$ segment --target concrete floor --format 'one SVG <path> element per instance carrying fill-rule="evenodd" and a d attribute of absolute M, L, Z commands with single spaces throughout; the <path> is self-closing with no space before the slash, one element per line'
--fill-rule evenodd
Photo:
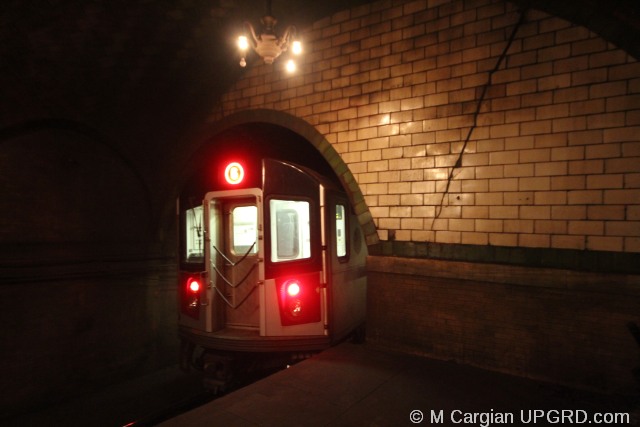
<path fill-rule="evenodd" d="M 508 425 L 520 425 L 534 415 L 538 415 L 535 425 L 557 425 L 561 422 L 554 417 L 566 410 L 564 424 L 593 421 L 595 413 L 623 413 L 620 425 L 639 425 L 638 396 L 621 397 L 585 392 L 456 364 L 386 351 L 367 345 L 344 343 L 307 360 L 246 387 L 165 422 L 159 425 L 165 427 L 212 426 L 363 426 L 466 425 L 489 426 L 514 418 Z"/>
<path fill-rule="evenodd" d="M 521 416 L 543 415 L 529 425 L 559 425 L 555 418 L 562 410 L 575 421 L 593 421 L 594 412 L 629 414 L 627 425 L 640 425 L 640 395 L 622 397 L 586 392 L 461 365 L 393 352 L 367 344 L 343 343 L 307 360 L 168 420 L 158 421 L 162 427 L 305 426 L 384 426 L 455 425 L 483 426 L 498 425 L 511 413 L 515 421 L 505 425 L 522 425 Z M 172 367 L 138 379 L 111 387 L 35 413 L 0 422 L 4 426 L 122 426 L 146 418 L 146 423 L 136 425 L 157 425 L 150 416 L 172 406 L 177 406 L 202 392 L 201 380 L 197 374 L 187 375 Z M 572 425 L 568 417 L 562 425 Z"/>

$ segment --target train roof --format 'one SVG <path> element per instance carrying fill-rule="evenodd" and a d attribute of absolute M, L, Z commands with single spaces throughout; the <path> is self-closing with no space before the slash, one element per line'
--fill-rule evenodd
<path fill-rule="evenodd" d="M 270 158 L 263 158 L 263 167 L 267 170 L 271 170 L 274 168 L 290 168 L 306 175 L 318 183 L 322 185 L 327 189 L 338 191 L 344 191 L 337 181 L 337 176 L 335 179 L 331 179 L 306 166 L 303 166 L 293 162 Z M 266 182 L 264 182 L 265 177 L 263 175 L 263 189 Z"/>

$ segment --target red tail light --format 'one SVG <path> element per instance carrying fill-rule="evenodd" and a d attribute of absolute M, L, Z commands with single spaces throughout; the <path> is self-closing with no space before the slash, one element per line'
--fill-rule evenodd
<path fill-rule="evenodd" d="M 291 281 L 289 282 L 288 282 L 286 290 L 289 297 L 293 297 L 297 296 L 300 292 L 300 287 L 297 281 Z"/>
<path fill-rule="evenodd" d="M 199 292 L 201 287 L 200 283 L 197 279 L 193 278 L 190 278 L 187 286 L 190 292 L 191 291 L 193 293 L 197 293 Z"/>
<path fill-rule="evenodd" d="M 318 273 L 301 275 L 299 278 L 290 278 L 282 280 L 277 280 L 277 284 L 279 292 L 279 302 L 282 326 L 309 323 L 320 321 L 320 287 Z"/>
<path fill-rule="evenodd" d="M 296 323 L 295 320 L 305 312 L 302 298 L 300 282 L 295 279 L 291 279 L 284 282 L 284 283 L 281 287 L 281 294 L 282 298 L 281 305 L 284 311 L 285 318 Z"/>
<path fill-rule="evenodd" d="M 199 319 L 200 313 L 200 305 L 203 286 L 199 275 L 194 276 L 194 275 L 183 273 L 182 276 L 180 289 L 181 312 L 195 319 Z"/>

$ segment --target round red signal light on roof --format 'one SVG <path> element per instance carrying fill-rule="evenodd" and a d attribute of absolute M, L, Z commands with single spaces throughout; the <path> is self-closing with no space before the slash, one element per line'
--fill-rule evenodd
<path fill-rule="evenodd" d="M 244 177 L 244 170 L 241 164 L 237 162 L 232 162 L 227 165 L 225 169 L 224 176 L 227 183 L 234 185 L 240 184 Z"/>

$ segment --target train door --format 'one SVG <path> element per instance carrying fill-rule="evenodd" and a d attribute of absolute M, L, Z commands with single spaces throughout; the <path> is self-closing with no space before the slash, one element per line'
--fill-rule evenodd
<path fill-rule="evenodd" d="M 259 331 L 260 327 L 260 307 L 259 288 L 264 276 L 264 270 L 261 262 L 262 244 L 262 207 L 260 190 L 237 190 L 208 193 L 205 198 L 205 220 L 207 224 L 208 237 L 205 252 L 207 275 L 209 279 L 211 331 L 226 329 L 243 329 Z"/>

